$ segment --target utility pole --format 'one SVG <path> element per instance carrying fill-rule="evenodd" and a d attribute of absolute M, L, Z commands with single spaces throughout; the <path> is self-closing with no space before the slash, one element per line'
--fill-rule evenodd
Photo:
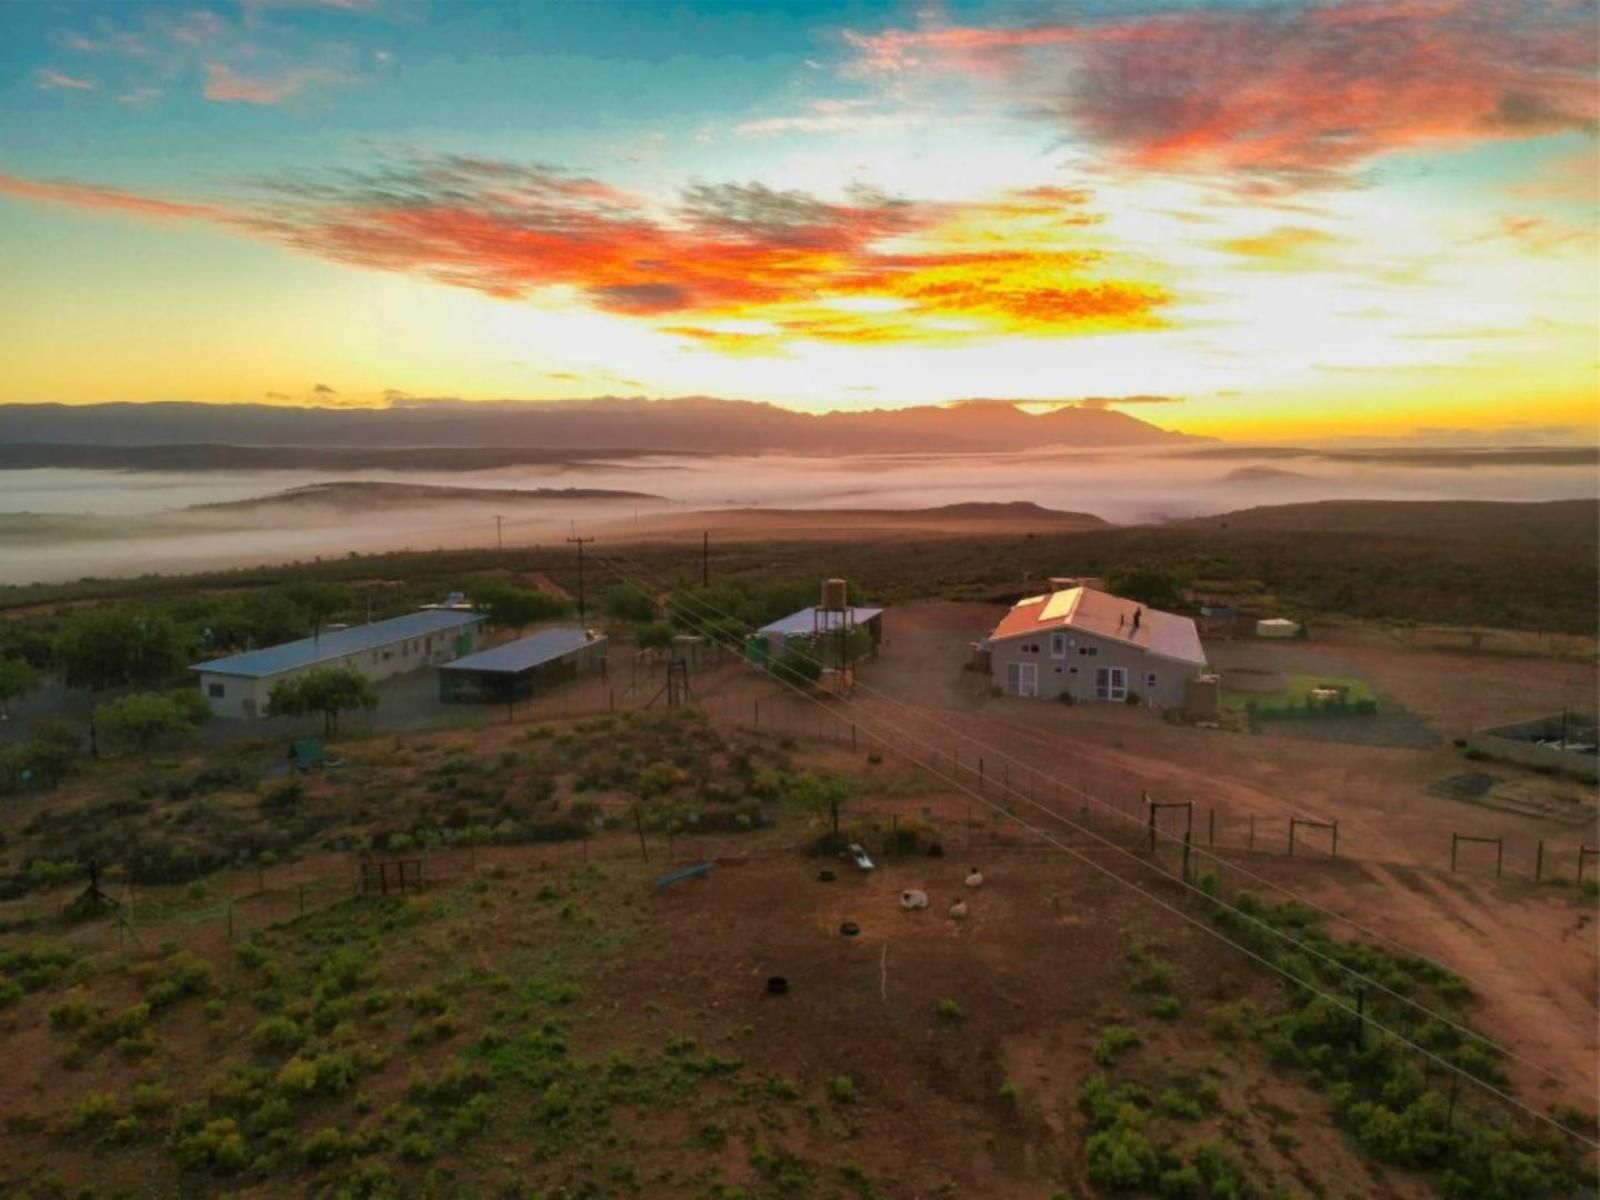
<path fill-rule="evenodd" d="M 503 535 L 502 528 L 503 516 L 497 514 L 493 517 L 496 524 L 497 551 L 503 551 Z"/>
<path fill-rule="evenodd" d="M 702 566 L 702 588 L 709 587 L 709 531 L 703 531 Z"/>
<path fill-rule="evenodd" d="M 578 605 L 580 621 L 584 620 L 586 611 L 585 596 L 585 586 L 583 546 L 594 541 L 594 537 L 578 537 L 575 533 L 569 537 L 565 540 L 578 546 Z"/>

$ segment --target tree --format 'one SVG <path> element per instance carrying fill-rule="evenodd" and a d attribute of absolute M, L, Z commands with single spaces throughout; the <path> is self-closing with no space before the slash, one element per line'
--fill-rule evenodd
<path fill-rule="evenodd" d="M 338 719 L 342 712 L 358 710 L 370 711 L 378 705 L 378 697 L 372 683 L 358 671 L 347 667 L 323 667 L 313 669 L 302 675 L 281 680 L 272 687 L 268 703 L 268 716 L 297 716 L 315 712 L 324 716 L 326 734 L 331 735 L 337 731 Z"/>
<path fill-rule="evenodd" d="M 646 625 L 656 620 L 657 607 L 653 598 L 636 586 L 627 585 L 610 588 L 602 600 L 602 609 L 608 616 L 636 625 Z"/>
<path fill-rule="evenodd" d="M 53 648 L 56 663 L 66 686 L 97 692 L 111 688 L 155 683 L 173 672 L 184 662 L 184 646 L 176 624 L 162 614 L 125 607 L 105 607 L 82 610 L 69 617 L 58 631 Z M 97 733 L 92 709 L 89 729 L 91 754 L 97 753 Z"/>
<path fill-rule="evenodd" d="M 675 635 L 673 627 L 667 623 L 657 621 L 638 627 L 635 633 L 636 643 L 641 650 L 667 650 L 671 648 Z"/>
<path fill-rule="evenodd" d="M 8 716 L 9 704 L 36 690 L 39 685 L 39 675 L 32 665 L 20 657 L 0 658 L 0 719 Z"/>
<path fill-rule="evenodd" d="M 789 642 L 772 664 L 771 672 L 782 681 L 795 685 L 815 684 L 821 677 L 823 667 L 816 647 L 802 642 Z"/>
<path fill-rule="evenodd" d="M 852 793 L 852 782 L 844 776 L 825 773 L 807 773 L 798 777 L 792 786 L 791 793 L 796 800 L 819 815 L 827 814 L 829 821 L 830 835 L 835 841 L 839 837 L 839 810 Z"/>
<path fill-rule="evenodd" d="M 154 744 L 163 737 L 191 735 L 209 714 L 209 708 L 198 692 L 190 691 L 175 693 L 137 693 L 119 698 L 99 707 L 97 718 L 99 724 L 113 741 L 137 749 L 140 755 L 147 758 Z"/>
<path fill-rule="evenodd" d="M 1172 608 L 1184 602 L 1184 589 L 1188 582 L 1187 572 L 1148 563 L 1114 568 L 1107 576 L 1107 585 L 1111 593 L 1158 608 Z"/>
<path fill-rule="evenodd" d="M 305 579 L 292 582 L 278 589 L 278 593 L 311 616 L 314 627 L 318 628 L 330 617 L 349 610 L 353 604 L 353 593 L 347 585 L 311 579 Z"/>
<path fill-rule="evenodd" d="M 568 602 L 539 590 L 514 588 L 503 584 L 493 583 L 476 588 L 472 594 L 474 607 L 485 613 L 493 624 L 520 632 L 526 626 L 537 621 L 560 619 L 569 615 L 573 609 Z"/>

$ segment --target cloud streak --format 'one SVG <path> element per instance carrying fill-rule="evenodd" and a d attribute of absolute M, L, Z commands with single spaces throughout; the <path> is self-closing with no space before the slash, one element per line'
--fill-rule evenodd
<path fill-rule="evenodd" d="M 666 210 L 596 180 L 545 167 L 457 156 L 412 159 L 365 171 L 351 170 L 261 184 L 253 196 L 229 206 L 171 201 L 96 186 L 0 176 L 0 195 L 153 218 L 193 219 L 217 223 L 327 260 L 428 278 L 507 300 L 567 289 L 597 311 L 653 322 L 692 345 L 734 354 L 779 353 L 788 342 L 954 344 L 1006 335 L 1059 336 L 1159 327 L 1170 298 L 1163 287 L 1140 279 L 1118 249 L 1093 241 L 1091 195 L 1079 189 L 1033 188 L 967 204 L 918 202 L 859 187 L 835 201 L 752 183 L 693 184 Z"/>
<path fill-rule="evenodd" d="M 855 74 L 901 78 L 955 73 L 987 81 L 1023 112 L 1109 150 L 1131 168 L 1224 176 L 1263 189 L 1334 185 L 1374 157 L 1394 152 L 1527 137 L 1596 126 L 1594 7 L 1592 0 L 1548 0 L 1522 5 L 1493 0 L 1345 0 L 1321 5 L 1288 4 L 1230 11 L 1180 9 L 1123 17 L 1069 17 L 1022 27 L 927 26 L 848 36 Z"/>

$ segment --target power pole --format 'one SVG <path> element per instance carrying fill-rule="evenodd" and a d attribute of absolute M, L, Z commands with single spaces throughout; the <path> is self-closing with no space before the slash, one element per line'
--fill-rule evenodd
<path fill-rule="evenodd" d="M 594 537 L 581 537 L 574 534 L 565 540 L 569 543 L 577 544 L 578 550 L 578 605 L 580 621 L 584 620 L 586 611 L 585 596 L 585 586 L 583 546 L 594 541 Z"/>
<path fill-rule="evenodd" d="M 702 567 L 702 588 L 709 587 L 709 530 L 703 532 Z"/>
<path fill-rule="evenodd" d="M 503 535 L 502 528 L 503 516 L 496 514 L 494 518 L 496 525 L 497 547 L 497 551 L 503 551 Z"/>

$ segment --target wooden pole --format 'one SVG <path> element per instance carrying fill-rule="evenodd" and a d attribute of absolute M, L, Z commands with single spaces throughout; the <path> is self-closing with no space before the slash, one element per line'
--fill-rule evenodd
<path fill-rule="evenodd" d="M 1536 852 L 1536 869 L 1535 873 L 1536 883 L 1542 883 L 1542 867 L 1544 851 L 1544 842 L 1541 838 L 1537 843 Z"/>

